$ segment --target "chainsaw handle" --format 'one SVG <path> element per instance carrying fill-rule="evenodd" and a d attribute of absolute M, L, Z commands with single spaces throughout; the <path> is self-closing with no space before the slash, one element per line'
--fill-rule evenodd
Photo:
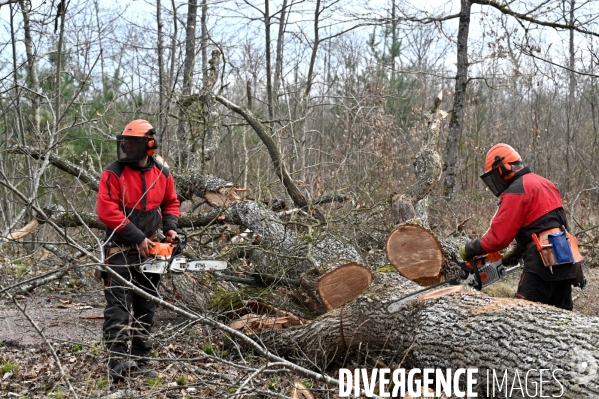
<path fill-rule="evenodd" d="M 471 257 L 470 261 L 472 263 L 473 273 L 474 273 L 477 286 L 476 289 L 480 291 L 482 288 L 482 281 L 478 266 L 477 266 L 475 257 Z"/>

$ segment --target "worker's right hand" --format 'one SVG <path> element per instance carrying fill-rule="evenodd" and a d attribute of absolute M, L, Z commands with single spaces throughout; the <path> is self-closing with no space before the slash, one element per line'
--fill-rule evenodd
<path fill-rule="evenodd" d="M 142 259 L 148 258 L 150 256 L 149 252 L 149 248 L 154 246 L 156 244 L 155 243 L 147 238 L 146 237 L 143 241 L 138 244 L 137 243 L 137 248 Z"/>

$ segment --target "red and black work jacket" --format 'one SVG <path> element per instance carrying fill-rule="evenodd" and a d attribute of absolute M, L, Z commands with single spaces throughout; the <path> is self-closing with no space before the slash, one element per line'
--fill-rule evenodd
<path fill-rule="evenodd" d="M 137 164 L 121 163 L 116 161 L 107 166 L 103 171 L 100 180 L 97 204 L 97 213 L 99 218 L 107 227 L 107 238 L 112 236 L 111 241 L 119 245 L 132 245 L 140 243 L 147 237 L 153 236 L 161 223 L 164 231 L 172 230 L 176 231 L 178 226 L 179 210 L 180 203 L 177 196 L 172 175 L 168 169 L 150 157 L 146 166 L 140 168 Z"/>
<path fill-rule="evenodd" d="M 500 196 L 500 203 L 497 211 L 491 222 L 489 230 L 479 239 L 470 241 L 466 246 L 468 257 L 498 251 L 504 249 L 515 239 L 519 248 L 523 251 L 524 271 L 535 273 L 547 281 L 556 281 L 574 278 L 576 274 L 576 268 L 574 264 L 570 264 L 555 266 L 551 269 L 543 265 L 541 257 L 532 241 L 532 233 L 538 234 L 546 230 L 563 226 L 568 228 L 567 218 L 563 207 L 563 203 L 557 187 L 549 180 L 531 172 L 528 168 L 524 168 L 515 174 L 508 187 Z"/>

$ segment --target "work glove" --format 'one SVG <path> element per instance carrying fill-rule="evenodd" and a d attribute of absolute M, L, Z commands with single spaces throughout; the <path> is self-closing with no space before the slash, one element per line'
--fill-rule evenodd
<path fill-rule="evenodd" d="M 467 255 L 466 249 L 466 245 L 462 245 L 459 249 L 458 253 L 459 255 L 464 261 L 468 260 Z"/>
<path fill-rule="evenodd" d="M 522 250 L 516 245 L 510 245 L 503 255 L 503 260 L 502 262 L 504 266 L 514 266 L 518 264 L 522 256 Z"/>
<path fill-rule="evenodd" d="M 584 278 L 583 276 L 582 281 L 581 281 L 575 284 L 574 283 L 574 287 L 578 287 L 582 289 L 584 289 L 587 284 L 587 280 L 585 276 Z"/>
<path fill-rule="evenodd" d="M 587 280 L 585 274 L 584 276 L 584 271 L 581 263 L 577 263 L 576 266 L 576 277 L 572 285 L 575 287 L 578 287 L 582 289 L 587 285 Z"/>

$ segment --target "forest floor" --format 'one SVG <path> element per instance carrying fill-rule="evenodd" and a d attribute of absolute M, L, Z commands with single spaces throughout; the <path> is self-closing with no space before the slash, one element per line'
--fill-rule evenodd
<path fill-rule="evenodd" d="M 153 352 L 155 359 L 151 364 L 159 373 L 159 379 L 130 378 L 118 383 L 112 383 L 108 377 L 107 357 L 101 347 L 104 299 L 99 283 L 86 289 L 67 287 L 63 283 L 37 290 L 29 297 L 19 296 L 15 299 L 30 320 L 10 301 L 5 299 L 0 305 L 0 398 L 62 398 L 73 397 L 49 348 L 51 344 L 69 381 L 80 398 L 103 398 L 110 399 L 136 397 L 163 398 L 283 397 L 311 398 L 293 392 L 294 383 L 299 380 L 293 374 L 283 373 L 252 379 L 253 395 L 233 396 L 241 382 L 251 374 L 251 368 L 260 367 L 262 360 L 250 353 L 227 347 L 223 344 L 224 335 L 189 324 L 181 317 L 165 309 L 158 309 L 154 331 L 160 344 Z M 584 290 L 574 289 L 575 306 L 573 311 L 599 317 L 599 267 L 585 270 L 590 283 Z M 514 295 L 520 273 L 515 273 L 485 290 L 491 295 L 509 297 Z M 313 398 L 337 398 L 333 390 L 325 390 L 309 381 L 301 380 L 303 385 L 311 387 Z M 179 357 L 193 358 L 185 363 L 176 362 Z M 42 334 L 34 329 L 32 321 L 38 326 Z M 218 359 L 223 358 L 231 363 L 222 362 Z M 243 365 L 236 368 L 233 363 Z"/>

